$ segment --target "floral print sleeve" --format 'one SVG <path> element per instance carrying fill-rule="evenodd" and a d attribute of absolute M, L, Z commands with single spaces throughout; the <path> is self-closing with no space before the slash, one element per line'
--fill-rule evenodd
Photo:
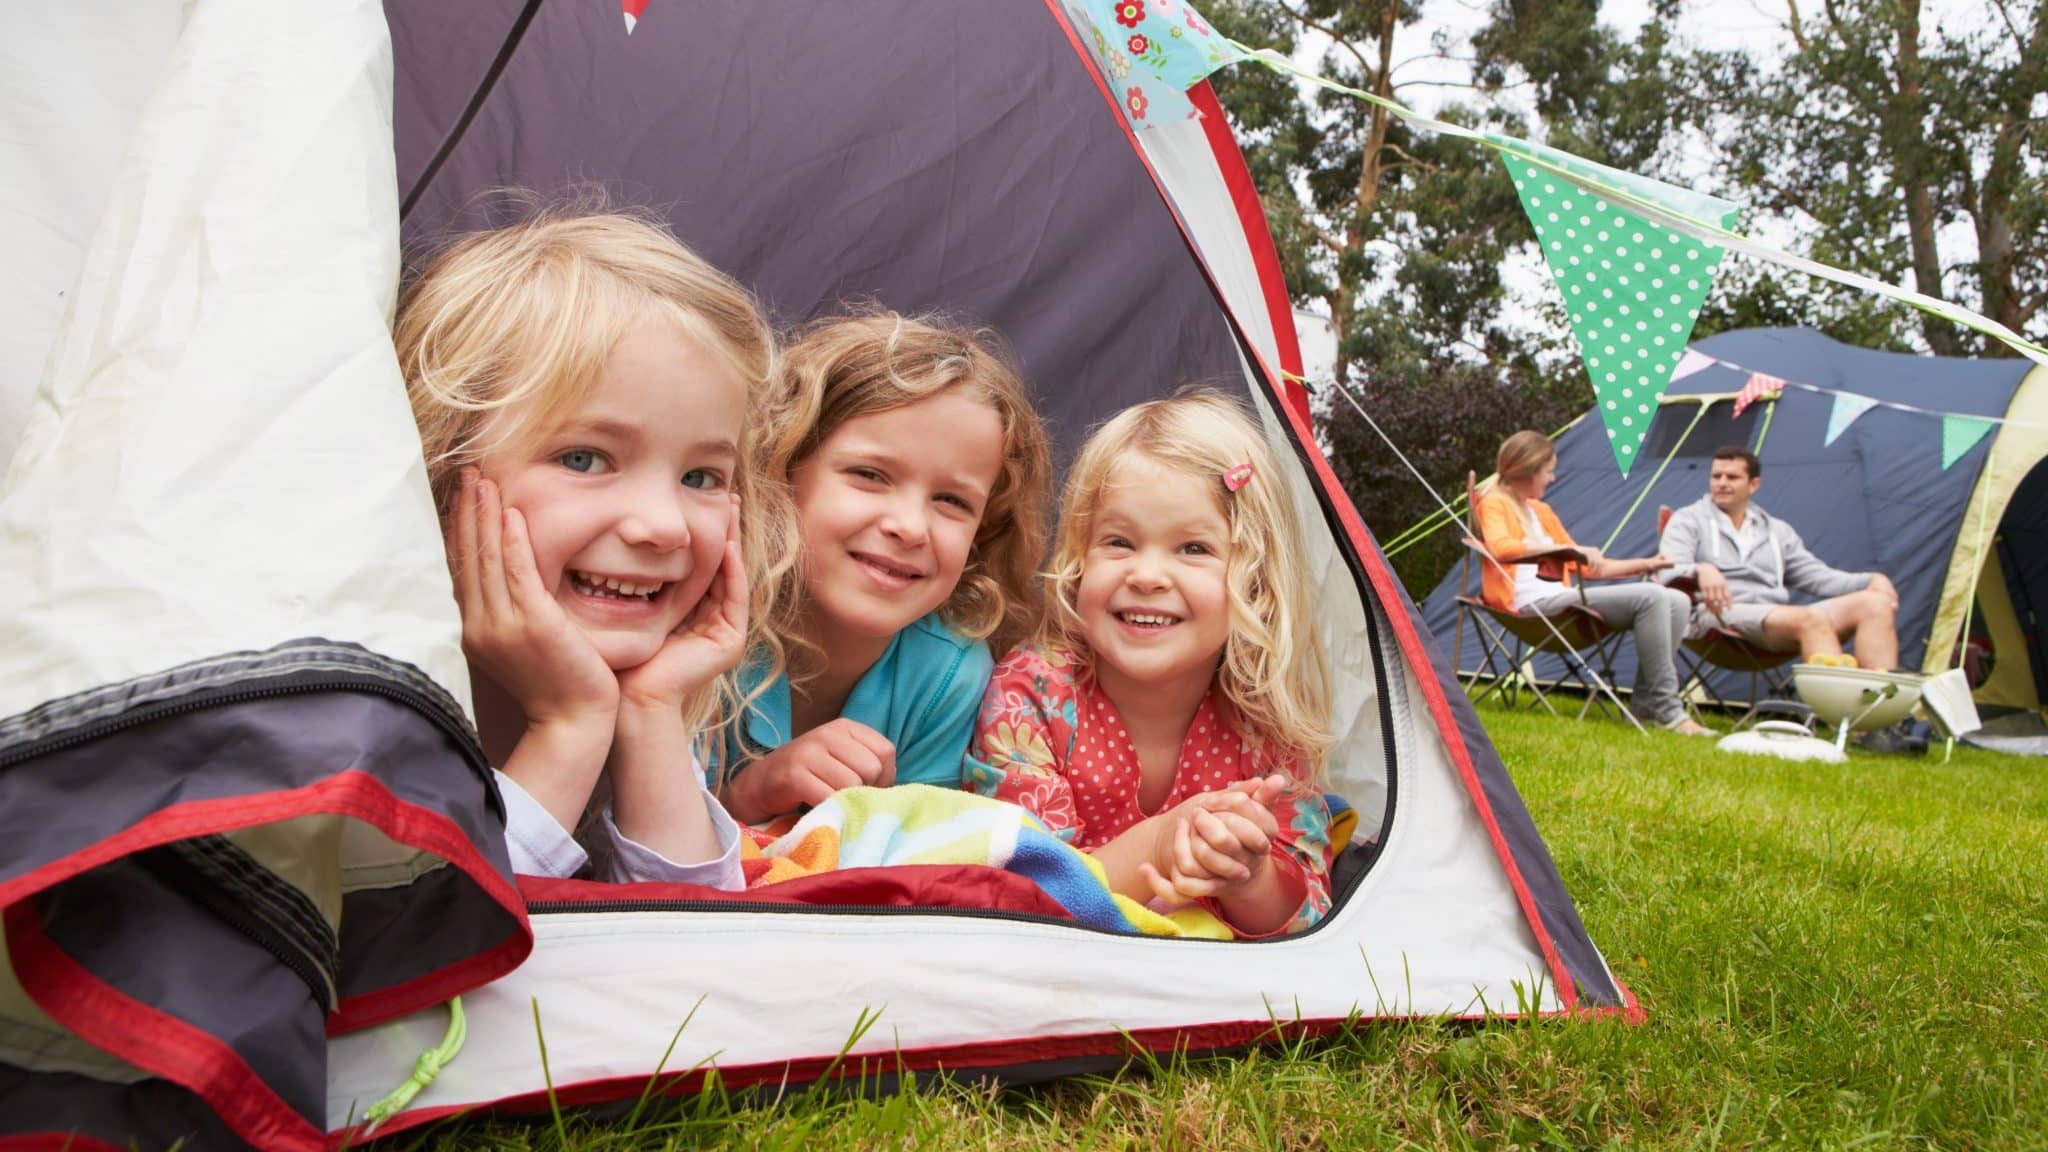
<path fill-rule="evenodd" d="M 996 665 L 983 699 L 969 751 L 966 788 L 1026 808 L 1062 840 L 1073 844 L 1083 831 L 1070 785 L 1062 771 L 1071 751 L 1076 723 L 1076 695 L 1072 673 L 1063 657 L 1048 658 L 1032 645 L 1019 646 Z"/>
<path fill-rule="evenodd" d="M 1278 828 L 1278 837 L 1271 851 L 1271 862 L 1303 892 L 1302 902 L 1289 921 L 1266 937 L 1286 936 L 1313 926 L 1327 914 L 1331 907 L 1330 870 L 1335 851 L 1330 835 L 1331 815 L 1323 794 L 1311 785 L 1302 784 L 1285 789 L 1270 807 Z M 1218 902 L 1209 900 L 1199 902 L 1225 923 L 1231 923 Z M 1259 938 L 1256 934 L 1244 933 L 1232 924 L 1240 939 Z"/>

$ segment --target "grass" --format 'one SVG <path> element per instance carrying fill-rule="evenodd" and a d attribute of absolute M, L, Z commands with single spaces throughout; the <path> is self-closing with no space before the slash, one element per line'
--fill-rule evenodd
<path fill-rule="evenodd" d="M 1255 1148 L 2048 1149 L 2048 763 L 1958 748 L 1953 762 L 1854 752 L 1845 767 L 1724 756 L 1709 741 L 1488 710 L 1487 723 L 1596 941 L 1651 1014 L 1641 1027 L 1603 1019 L 1451 1026 L 1434 1022 L 1367 1025 L 1320 1043 L 1258 1049 L 1230 1058 L 1136 1066 L 1120 1075 L 1002 1093 L 949 1083 L 866 1101 L 816 1092 L 773 1106 L 746 1107 L 711 1093 L 635 1123 L 571 1113 L 564 1123 L 473 1122 L 414 1139 L 415 1147 L 533 1149 L 1156 1149 Z"/>

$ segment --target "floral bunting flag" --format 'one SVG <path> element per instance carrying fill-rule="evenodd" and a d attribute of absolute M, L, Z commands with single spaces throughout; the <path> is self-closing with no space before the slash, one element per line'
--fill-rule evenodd
<path fill-rule="evenodd" d="M 1837 392 L 1834 398 L 1824 439 L 1824 446 L 1829 446 L 1860 416 L 1878 403 L 1874 398 L 1845 392 Z"/>
<path fill-rule="evenodd" d="M 1501 154 L 1566 305 L 1618 467 L 1627 476 L 1661 397 L 1686 351 L 1686 345 L 1723 253 L 1720 248 L 1664 229 L 1514 155 Z M 1547 159 L 1568 170 L 1587 169 L 1588 174 L 1653 202 L 1670 202 L 1696 215 L 1703 210 L 1731 225 L 1741 206 L 1543 150 Z"/>
<path fill-rule="evenodd" d="M 1218 69 L 1246 58 L 1225 38 L 1217 34 L 1195 9 L 1181 0 L 1075 0 L 1083 12 L 1102 73 L 1134 128 L 1142 128 L 1189 119 L 1197 115 L 1185 91 Z"/>
<path fill-rule="evenodd" d="M 1979 442 L 1993 425 L 1993 421 L 1975 417 L 1949 414 L 1942 417 L 1942 453 L 1941 467 L 1944 472 Z"/>

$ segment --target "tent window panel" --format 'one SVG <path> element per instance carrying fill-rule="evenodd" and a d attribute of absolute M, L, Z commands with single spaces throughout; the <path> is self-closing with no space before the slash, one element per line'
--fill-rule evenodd
<path fill-rule="evenodd" d="M 1733 404 L 1716 401 L 1688 435 L 1684 435 L 1697 410 L 1695 405 L 1687 403 L 1661 405 L 1647 437 L 1642 453 L 1643 458 L 1660 460 L 1674 455 L 1684 458 L 1708 458 L 1721 446 L 1732 444 L 1752 444 L 1764 404 L 1751 405 L 1739 418 L 1733 416 Z"/>

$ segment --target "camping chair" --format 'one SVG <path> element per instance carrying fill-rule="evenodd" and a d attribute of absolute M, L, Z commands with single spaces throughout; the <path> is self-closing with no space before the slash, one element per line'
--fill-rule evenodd
<path fill-rule="evenodd" d="M 1472 565 L 1488 561 L 1480 533 L 1475 474 L 1468 473 L 1466 554 L 1462 562 L 1454 659 L 1468 693 L 1483 676 L 1491 680 L 1473 699 L 1476 703 L 1498 693 L 1510 709 L 1517 707 L 1522 690 L 1554 716 L 1560 715 L 1533 673 L 1530 661 L 1542 654 L 1559 656 L 1566 674 L 1551 685 L 1552 690 L 1572 682 L 1587 693 L 1577 719 L 1583 719 L 1597 702 L 1604 710 L 1615 706 L 1602 695 L 1600 684 L 1611 684 L 1614 650 L 1621 634 L 1583 601 L 1584 585 L 1579 585 L 1582 602 L 1547 617 L 1499 610 L 1468 592 Z M 1520 557 L 1517 562 L 1537 562 L 1540 579 L 1563 580 L 1571 566 L 1584 563 L 1584 555 L 1574 548 L 1561 547 Z M 1462 669 L 1462 643 L 1468 618 L 1483 646 L 1484 667 L 1465 673 Z"/>
<path fill-rule="evenodd" d="M 1716 669 L 1747 675 L 1748 706 L 1736 722 L 1736 730 L 1748 725 L 1760 713 L 1791 699 L 1790 678 L 1787 667 L 1795 661 L 1799 653 L 1775 650 L 1753 643 L 1732 628 L 1718 627 L 1699 637 L 1682 641 L 1682 658 L 1688 666 L 1680 688 L 1680 699 L 1703 698 L 1718 710 L 1733 710 L 1737 703 L 1715 690 L 1708 674 Z M 1668 585 L 1697 601 L 1698 583 L 1687 576 L 1670 581 Z M 1660 542 L 1673 511 L 1667 506 L 1659 506 L 1658 533 Z"/>

